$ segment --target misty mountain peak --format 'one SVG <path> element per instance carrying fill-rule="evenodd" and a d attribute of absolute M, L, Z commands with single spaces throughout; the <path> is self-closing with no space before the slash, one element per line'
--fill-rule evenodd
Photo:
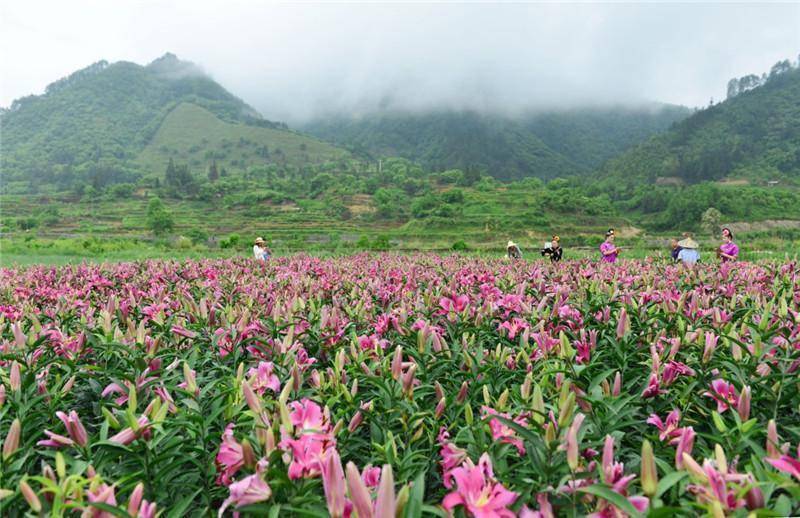
<path fill-rule="evenodd" d="M 189 61 L 182 60 L 174 54 L 170 52 L 166 52 L 165 54 L 149 63 L 146 68 L 150 71 L 165 78 L 176 79 L 194 76 L 207 77 L 206 72 L 198 65 Z"/>

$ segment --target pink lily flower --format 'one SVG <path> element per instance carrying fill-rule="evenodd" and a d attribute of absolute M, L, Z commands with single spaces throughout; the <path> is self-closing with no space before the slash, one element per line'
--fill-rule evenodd
<path fill-rule="evenodd" d="M 711 382 L 711 392 L 707 391 L 702 395 L 713 398 L 717 403 L 717 412 L 722 413 L 726 411 L 730 406 L 737 407 L 739 400 L 734 385 L 722 379 L 717 379 Z"/>
<path fill-rule="evenodd" d="M 305 398 L 300 401 L 294 401 L 288 404 L 292 410 L 290 413 L 290 420 L 293 425 L 304 431 L 312 431 L 327 432 L 330 426 L 323 414 L 321 407 L 316 403 L 307 398 Z"/>
<path fill-rule="evenodd" d="M 217 484 L 229 486 L 231 482 L 231 478 L 245 463 L 243 447 L 234 437 L 233 432 L 234 424 L 230 423 L 226 428 L 222 435 L 222 441 L 216 458 L 217 470 L 219 473 L 217 480 Z"/>
<path fill-rule="evenodd" d="M 438 439 L 441 445 L 440 455 L 442 458 L 441 462 L 443 475 L 443 484 L 446 489 L 451 489 L 453 481 L 452 471 L 464 462 L 468 458 L 466 450 L 457 447 L 448 441 L 449 435 L 445 428 L 442 427 L 439 434 Z"/>
<path fill-rule="evenodd" d="M 657 397 L 658 395 L 666 393 L 666 391 L 661 389 L 657 373 L 653 372 L 650 376 L 647 387 L 645 389 L 642 394 L 642 398 L 648 398 Z"/>
<path fill-rule="evenodd" d="M 248 374 L 250 378 L 250 386 L 258 394 L 263 396 L 266 389 L 270 389 L 275 393 L 279 393 L 281 389 L 279 378 L 274 373 L 274 364 L 271 362 L 260 361 L 257 367 L 249 369 Z"/>
<path fill-rule="evenodd" d="M 505 487 L 494 479 L 491 461 L 487 453 L 483 453 L 476 467 L 469 458 L 463 466 L 453 470 L 452 474 L 456 483 L 456 491 L 447 494 L 442 503 L 443 507 L 449 511 L 458 506 L 463 506 L 469 515 L 479 517 L 514 518 L 514 512 L 507 508 L 515 502 L 518 495 Z"/>
<path fill-rule="evenodd" d="M 96 487 L 94 490 L 90 489 L 87 493 L 88 501 L 92 503 L 101 503 L 116 507 L 117 503 L 115 495 L 115 488 L 104 483 Z M 113 518 L 112 514 L 93 507 L 87 507 L 82 516 L 96 518 Z"/>
<path fill-rule="evenodd" d="M 267 500 L 271 497 L 271 487 L 263 480 L 262 476 L 267 468 L 267 460 L 261 459 L 258 463 L 255 473 L 239 481 L 233 483 L 228 486 L 230 493 L 229 497 L 224 501 L 218 512 L 218 517 L 221 518 L 227 508 L 231 505 L 238 507 L 252 504 Z"/>
<path fill-rule="evenodd" d="M 764 460 L 780 471 L 787 473 L 794 477 L 800 482 L 800 445 L 798 445 L 797 454 L 794 458 L 786 454 L 784 454 L 777 458 L 766 457 Z"/>
<path fill-rule="evenodd" d="M 646 422 L 655 426 L 660 430 L 659 438 L 662 442 L 668 439 L 672 440 L 680 437 L 682 430 L 678 426 L 680 419 L 680 411 L 677 409 L 673 409 L 667 416 L 666 421 L 662 421 L 660 417 L 652 413 Z"/>
<path fill-rule="evenodd" d="M 61 411 L 57 411 L 56 415 L 64 424 L 70 437 L 74 442 L 83 447 L 87 445 L 88 439 L 87 433 L 81 422 L 79 417 L 73 409 L 68 415 Z"/>
<path fill-rule="evenodd" d="M 520 455 L 524 455 L 526 450 L 523 445 L 523 441 L 516 434 L 514 430 L 495 418 L 490 418 L 489 424 L 493 439 L 502 443 L 512 444 L 517 450 Z M 500 413 L 491 408 L 485 406 L 481 409 L 483 410 L 484 418 L 488 415 L 497 415 L 512 420 L 511 415 L 506 413 Z M 522 426 L 527 427 L 527 419 L 522 416 L 513 419 L 513 421 Z"/>
<path fill-rule="evenodd" d="M 457 295 L 458 296 L 440 298 L 439 303 L 441 309 L 438 314 L 447 314 L 451 312 L 460 313 L 465 310 L 469 302 L 469 296 L 465 294 Z"/>

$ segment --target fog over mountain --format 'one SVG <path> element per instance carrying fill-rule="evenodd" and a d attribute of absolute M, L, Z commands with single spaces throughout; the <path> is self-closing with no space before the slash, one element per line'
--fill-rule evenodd
<path fill-rule="evenodd" d="M 796 57 L 800 47 L 800 3 L 769 4 L 496 4 L 303 4 L 255 5 L 251 2 L 157 2 L 148 0 L 117 2 L 5 2 L 0 9 L 0 105 L 7 106 L 16 98 L 43 91 L 46 84 L 100 59 L 146 63 L 168 51 L 196 63 L 228 89 L 271 118 L 297 124 L 319 115 L 368 113 L 380 109 L 422 111 L 432 109 L 467 109 L 515 114 L 525 110 L 555 109 L 589 105 L 642 104 L 655 101 L 693 106 L 705 106 L 711 97 L 723 99 L 728 78 L 766 70 L 777 60 Z"/>

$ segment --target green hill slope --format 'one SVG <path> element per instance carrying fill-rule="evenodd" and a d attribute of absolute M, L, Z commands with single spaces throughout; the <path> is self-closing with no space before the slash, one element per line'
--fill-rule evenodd
<path fill-rule="evenodd" d="M 299 165 L 316 162 L 334 160 L 345 156 L 346 152 L 331 145 L 294 132 L 227 121 L 221 119 L 205 108 L 189 102 L 185 102 L 178 105 L 167 115 L 151 140 L 137 157 L 137 162 L 148 171 L 161 171 L 170 157 L 195 169 L 204 169 L 210 160 L 215 160 L 220 168 L 241 169 L 270 163 Z"/>
<path fill-rule="evenodd" d="M 510 180 L 533 176 L 544 179 L 585 174 L 620 152 L 664 129 L 689 114 L 684 107 L 663 106 L 654 108 L 634 109 L 629 108 L 579 109 L 526 115 L 516 118 L 471 112 L 444 111 L 415 114 L 392 112 L 371 114 L 361 118 L 332 118 L 313 121 L 302 127 L 305 131 L 363 154 L 374 156 L 399 156 L 419 162 L 425 167 L 437 170 L 453 168 L 479 168 L 498 179 Z"/>
<path fill-rule="evenodd" d="M 192 161 L 192 166 L 206 168 L 202 162 L 211 141 L 224 149 L 209 150 L 226 156 L 222 161 L 230 167 L 245 167 L 254 162 L 253 151 L 258 148 L 260 162 L 297 166 L 325 161 L 338 154 L 334 148 L 288 130 L 284 124 L 264 120 L 254 109 L 227 91 L 193 64 L 168 54 L 146 66 L 125 62 L 110 63 L 101 61 L 49 85 L 43 95 L 20 98 L 0 114 L 2 145 L 0 163 L 3 173 L 2 189 L 7 192 L 30 192 L 68 189 L 78 185 L 91 185 L 98 188 L 115 183 L 135 181 L 148 173 L 162 174 L 168 157 Z"/>
<path fill-rule="evenodd" d="M 607 163 L 602 172 L 613 181 L 623 180 L 634 183 L 663 181 L 691 183 L 737 177 L 759 182 L 782 179 L 788 180 L 800 178 L 800 69 L 791 66 L 787 61 L 778 64 L 760 86 L 738 94 L 721 103 L 698 112 L 676 125 L 664 134 L 657 136 Z"/>

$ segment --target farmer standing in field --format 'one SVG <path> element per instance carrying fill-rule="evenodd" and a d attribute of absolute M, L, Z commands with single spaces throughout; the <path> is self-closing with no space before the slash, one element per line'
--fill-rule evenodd
<path fill-rule="evenodd" d="M 518 245 L 512 241 L 510 239 L 507 244 L 507 258 L 512 260 L 521 259 L 522 255 L 521 251 Z"/>
<path fill-rule="evenodd" d="M 698 250 L 699 244 L 690 237 L 686 237 L 677 244 L 680 248 L 677 258 L 684 266 L 692 266 L 699 261 L 700 255 Z"/>
<path fill-rule="evenodd" d="M 723 242 L 717 251 L 717 255 L 721 260 L 722 262 L 735 261 L 737 260 L 739 252 L 738 246 L 733 241 L 732 231 L 727 227 L 722 229 L 722 236 Z"/>
<path fill-rule="evenodd" d="M 614 245 L 615 233 L 614 229 L 610 228 L 606 233 L 605 241 L 600 245 L 601 261 L 611 263 L 615 263 L 620 250 Z"/>
<path fill-rule="evenodd" d="M 265 261 L 269 259 L 270 253 L 263 238 L 258 237 L 255 241 L 253 248 L 254 259 L 261 261 Z"/>

